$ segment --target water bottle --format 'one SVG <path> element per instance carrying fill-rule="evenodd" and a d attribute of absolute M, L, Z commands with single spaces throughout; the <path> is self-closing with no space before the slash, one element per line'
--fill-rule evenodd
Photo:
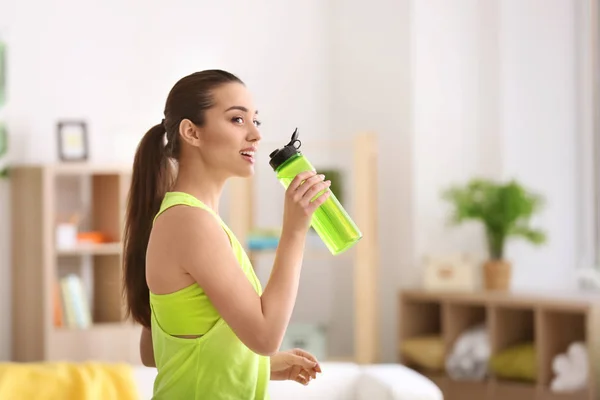
<path fill-rule="evenodd" d="M 340 254 L 353 246 L 362 238 L 362 234 L 354 222 L 340 203 L 332 191 L 328 199 L 316 209 L 312 216 L 311 225 L 333 255 Z M 310 170 L 315 172 L 315 169 L 304 155 L 299 150 L 301 143 L 298 137 L 298 128 L 293 134 L 289 143 L 281 148 L 275 150 L 269 155 L 270 159 L 269 163 L 276 173 L 277 178 L 286 189 L 292 181 L 299 173 Z"/>

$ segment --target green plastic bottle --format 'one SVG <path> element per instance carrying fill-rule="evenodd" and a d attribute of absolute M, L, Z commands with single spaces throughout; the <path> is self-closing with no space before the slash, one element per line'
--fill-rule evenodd
<path fill-rule="evenodd" d="M 329 197 L 314 213 L 312 217 L 311 225 L 333 255 L 339 254 L 351 248 L 362 238 L 362 234 L 354 222 L 340 203 L 332 191 Z M 273 151 L 270 155 L 269 163 L 276 173 L 277 178 L 286 189 L 292 181 L 300 172 L 316 170 L 309 161 L 299 150 L 301 143 L 298 137 L 298 128 L 293 134 L 289 143 L 281 148 Z"/>

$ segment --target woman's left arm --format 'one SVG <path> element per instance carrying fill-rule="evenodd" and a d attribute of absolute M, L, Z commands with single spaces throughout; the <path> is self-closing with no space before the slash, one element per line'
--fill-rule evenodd
<path fill-rule="evenodd" d="M 156 367 L 154 356 L 153 348 L 151 331 L 149 328 L 143 327 L 142 329 L 140 341 L 140 352 L 142 364 L 147 367 Z"/>

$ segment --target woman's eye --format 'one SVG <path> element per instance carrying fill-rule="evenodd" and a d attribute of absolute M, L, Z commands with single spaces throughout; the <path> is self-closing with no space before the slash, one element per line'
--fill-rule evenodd
<path fill-rule="evenodd" d="M 234 117 L 233 119 L 232 117 L 232 122 L 238 124 L 244 124 L 244 119 L 241 117 Z M 253 122 L 257 128 L 258 127 L 262 124 L 260 121 L 257 120 L 254 120 Z"/>

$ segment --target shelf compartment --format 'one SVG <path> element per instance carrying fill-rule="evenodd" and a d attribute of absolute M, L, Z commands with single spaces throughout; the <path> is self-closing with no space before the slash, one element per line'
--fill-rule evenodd
<path fill-rule="evenodd" d="M 120 175 L 99 175 L 92 175 L 92 203 L 91 216 L 92 230 L 101 232 L 107 236 L 108 241 L 117 242 L 121 240 L 121 233 L 120 210 L 122 198 L 121 191 L 121 179 Z"/>
<path fill-rule="evenodd" d="M 492 342 L 492 352 L 495 353 L 517 344 L 525 342 L 533 342 L 535 338 L 535 325 L 534 310 L 529 308 L 523 308 L 504 306 L 498 306 L 493 308 L 491 313 L 495 319 L 494 324 L 495 330 L 494 339 Z"/>
<path fill-rule="evenodd" d="M 120 322 L 124 320 L 125 310 L 121 294 L 122 283 L 121 276 L 121 257 L 114 255 L 99 255 L 94 257 L 93 284 L 93 288 L 94 296 L 92 306 L 92 315 L 94 323 Z"/>
<path fill-rule="evenodd" d="M 566 352 L 573 342 L 579 342 L 588 343 L 586 333 L 588 328 L 586 322 L 586 315 L 583 311 L 553 310 L 546 310 L 544 309 L 539 312 L 538 320 L 539 330 L 537 345 L 539 353 L 540 371 L 540 382 L 545 388 L 549 387 L 555 375 L 552 367 L 555 357 Z M 554 396 L 559 394 L 551 393 L 548 388 L 548 392 Z M 586 344 L 586 348 L 589 357 L 589 350 Z"/>
<path fill-rule="evenodd" d="M 527 344 L 534 346 L 536 359 L 533 362 L 533 382 L 526 379 L 513 378 L 496 376 L 498 383 L 514 384 L 518 386 L 504 386 L 508 392 L 513 391 L 518 391 L 522 384 L 530 386 L 535 384 L 539 377 L 539 352 L 537 351 L 535 313 L 533 308 L 525 307 L 521 307 L 514 305 L 497 305 L 490 308 L 490 322 L 491 330 L 490 341 L 492 358 L 498 354 L 513 347 Z M 492 369 L 490 369 L 490 376 L 495 375 Z"/>
<path fill-rule="evenodd" d="M 450 351 L 456 340 L 466 331 L 478 325 L 482 325 L 489 329 L 487 318 L 486 308 L 484 305 L 468 304 L 450 302 L 443 305 L 443 315 L 444 337 L 447 346 Z"/>
<path fill-rule="evenodd" d="M 52 184 L 55 192 L 54 197 L 56 215 L 52 224 L 60 224 L 74 227 L 77 234 L 92 232 L 96 235 L 100 234 L 101 243 L 112 242 L 117 242 L 121 241 L 122 201 L 122 178 L 119 174 L 101 173 L 97 173 L 90 175 L 55 175 Z M 98 238 L 91 239 L 87 238 L 79 242 L 90 243 L 98 243 Z M 67 240 L 61 235 L 59 241 L 63 242 Z M 73 241 L 81 238 L 69 239 L 69 243 Z"/>
<path fill-rule="evenodd" d="M 121 323 L 124 319 L 124 310 L 121 292 L 122 285 L 121 276 L 121 257 L 117 254 L 90 255 L 71 255 L 60 257 L 56 277 L 59 292 L 56 301 L 59 301 L 62 312 L 62 322 L 54 325 L 68 329 L 87 329 L 71 320 L 75 327 L 69 324 L 66 302 L 67 296 L 71 298 L 71 309 L 74 314 L 79 315 L 77 311 L 82 306 L 86 307 L 92 325 L 100 323 Z M 73 275 L 75 280 L 70 283 L 74 286 L 61 287 L 62 279 Z M 81 292 L 76 288 L 81 284 Z M 83 294 L 83 299 L 78 295 Z"/>
<path fill-rule="evenodd" d="M 440 342 L 443 347 L 442 318 L 442 307 L 440 303 L 405 299 L 401 303 L 400 311 L 401 315 L 399 319 L 401 340 L 398 344 L 398 355 L 405 365 L 427 375 L 431 374 L 435 374 L 443 372 L 443 363 L 440 359 Z M 413 347 L 409 350 L 405 346 L 407 341 L 417 339 L 428 338 L 428 341 L 417 344 L 418 347 Z M 427 349 L 428 356 L 424 358 L 419 357 L 423 354 L 419 348 Z M 402 321 L 410 321 L 410 324 L 402 323 Z M 416 358 L 421 358 L 420 363 Z"/>
<path fill-rule="evenodd" d="M 480 325 L 489 330 L 486 306 L 482 304 L 472 304 L 461 302 L 447 301 L 443 306 L 443 316 L 444 338 L 447 350 L 446 357 L 449 356 L 455 343 L 465 331 Z M 454 380 L 448 375 L 444 392 L 445 399 L 450 400 L 478 400 L 486 398 L 489 394 L 489 387 L 487 379 L 482 381 L 468 380 Z"/>
<path fill-rule="evenodd" d="M 442 331 L 441 305 L 439 302 L 406 299 L 401 303 L 400 310 L 400 322 L 406 321 L 400 325 L 400 332 L 402 340 L 404 340 L 420 336 L 429 335 L 441 335 Z"/>

